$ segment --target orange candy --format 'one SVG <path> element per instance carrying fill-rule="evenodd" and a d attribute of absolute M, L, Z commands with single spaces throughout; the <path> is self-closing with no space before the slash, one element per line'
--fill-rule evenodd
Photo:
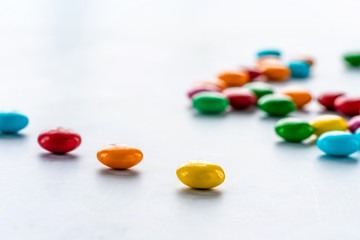
<path fill-rule="evenodd" d="M 221 90 L 223 90 L 228 87 L 227 86 L 226 82 L 223 81 L 219 79 L 217 79 L 213 81 L 202 81 L 195 84 L 195 86 L 214 86 L 220 89 Z"/>
<path fill-rule="evenodd" d="M 141 151 L 135 147 L 125 144 L 111 144 L 105 146 L 98 151 L 97 156 L 98 160 L 103 164 L 111 168 L 118 169 L 127 169 L 132 167 L 136 165 L 143 159 L 143 155 Z"/>
<path fill-rule="evenodd" d="M 266 76 L 268 80 L 280 82 L 281 81 L 285 81 L 290 75 L 290 69 L 286 66 L 278 64 L 263 64 L 259 69 L 262 74 Z"/>
<path fill-rule="evenodd" d="M 300 87 L 299 87 L 291 86 L 293 87 L 289 87 L 283 88 L 280 92 L 281 94 L 289 96 L 295 104 L 297 108 L 301 108 L 311 101 L 312 100 L 312 96 L 311 95 L 307 90 Z"/>
<path fill-rule="evenodd" d="M 241 70 L 237 70 L 239 71 L 227 71 L 223 72 L 218 75 L 218 78 L 226 83 L 228 87 L 242 86 L 248 82 L 249 82 L 250 78 L 248 72 Z"/>

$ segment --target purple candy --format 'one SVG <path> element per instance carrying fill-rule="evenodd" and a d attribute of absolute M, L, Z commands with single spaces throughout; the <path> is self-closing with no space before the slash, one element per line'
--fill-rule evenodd
<path fill-rule="evenodd" d="M 349 120 L 347 126 L 348 124 L 348 130 L 349 128 L 350 132 L 354 133 L 359 127 L 360 129 L 360 115 L 356 116 L 353 117 Z"/>
<path fill-rule="evenodd" d="M 196 86 L 194 87 L 190 90 L 189 90 L 187 94 L 190 99 L 196 94 L 200 92 L 208 91 L 215 92 L 220 92 L 222 91 L 218 88 L 214 86 Z"/>

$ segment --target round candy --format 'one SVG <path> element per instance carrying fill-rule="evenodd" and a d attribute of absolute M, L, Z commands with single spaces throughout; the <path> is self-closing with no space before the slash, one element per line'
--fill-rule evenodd
<path fill-rule="evenodd" d="M 135 147 L 127 144 L 111 144 L 105 146 L 98 151 L 97 156 L 98 160 L 103 164 L 111 168 L 118 169 L 127 169 L 132 167 L 138 164 L 143 159 L 143 155 L 142 151 Z"/>
<path fill-rule="evenodd" d="M 309 122 L 312 127 L 313 127 L 315 135 L 319 136 L 324 133 L 330 131 L 338 130 L 341 131 L 346 131 L 347 129 L 347 124 L 345 119 L 339 116 L 335 115 L 322 115 L 317 117 L 316 117 Z"/>
<path fill-rule="evenodd" d="M 0 131 L 4 133 L 12 134 L 17 132 L 23 129 L 27 126 L 29 122 L 28 118 L 24 115 L 19 113 L 13 112 L 1 112 L 0 115 Z"/>
<path fill-rule="evenodd" d="M 280 93 L 288 96 L 292 99 L 295 104 L 297 108 L 301 108 L 307 104 L 312 100 L 312 96 L 311 95 L 308 91 L 300 87 L 297 87 L 294 86 L 290 87 L 286 87 L 281 90 Z"/>
<path fill-rule="evenodd" d="M 228 100 L 225 98 L 223 94 L 215 92 L 202 92 L 195 94 L 193 97 L 193 104 L 194 108 L 198 110 L 199 112 L 207 114 L 216 114 L 224 112 L 227 108 L 229 104 Z"/>
<path fill-rule="evenodd" d="M 314 131 L 310 124 L 305 121 L 302 120 L 297 118 L 285 118 L 278 121 L 275 126 L 275 130 L 278 135 L 282 138 L 287 141 L 295 142 L 299 142 L 304 140 L 310 137 L 314 132 Z"/>
<path fill-rule="evenodd" d="M 215 79 L 217 80 L 209 81 L 203 81 L 196 83 L 194 87 L 203 86 L 209 86 L 216 87 L 222 90 L 224 90 L 227 86 L 227 84 L 223 81 L 219 79 Z"/>
<path fill-rule="evenodd" d="M 251 68 L 243 67 L 239 70 L 247 72 L 249 76 L 249 81 L 251 81 L 256 78 L 262 75 L 261 74 L 261 73 L 257 70 L 253 68 Z"/>
<path fill-rule="evenodd" d="M 286 80 L 290 76 L 290 72 L 289 68 L 283 65 L 275 64 L 265 64 L 260 67 L 259 68 L 260 72 L 268 78 L 269 80 L 274 81 L 282 81 Z"/>
<path fill-rule="evenodd" d="M 312 57 L 304 55 L 298 55 L 292 58 L 292 59 L 296 61 L 300 61 L 305 62 L 311 67 L 313 66 L 315 61 L 314 60 Z"/>
<path fill-rule="evenodd" d="M 225 178 L 225 174 L 222 168 L 218 165 L 214 163 L 208 161 L 202 160 L 191 160 L 193 161 L 188 161 L 179 166 L 176 172 L 177 176 L 182 183 L 192 188 L 201 189 L 208 189 L 213 188 L 219 185 L 224 182 Z"/>
<path fill-rule="evenodd" d="M 258 104 L 259 108 L 266 112 L 270 115 L 275 116 L 284 116 L 290 113 L 295 110 L 296 107 L 290 98 L 284 95 L 279 95 L 269 94 L 259 99 Z"/>
<path fill-rule="evenodd" d="M 318 102 L 322 105 L 327 109 L 330 110 L 334 110 L 335 108 L 334 103 L 337 98 L 344 95 L 344 93 L 340 92 L 328 92 L 321 94 L 318 98 Z"/>
<path fill-rule="evenodd" d="M 356 97 L 354 98 L 345 96 L 341 96 L 337 98 L 336 99 L 334 102 L 335 109 L 339 112 L 346 115 L 351 116 L 357 115 L 359 114 L 360 106 L 360 97 Z"/>
<path fill-rule="evenodd" d="M 274 93 L 273 87 L 270 85 L 266 83 L 262 82 L 254 82 L 250 83 L 246 83 L 248 84 L 244 85 L 244 88 L 246 88 L 252 91 L 257 97 L 259 99 L 264 96 L 270 94 Z"/>
<path fill-rule="evenodd" d="M 289 63 L 289 67 L 291 72 L 291 76 L 294 78 L 307 78 L 310 74 L 310 67 L 306 62 L 300 61 L 293 61 Z"/>
<path fill-rule="evenodd" d="M 360 116 L 358 115 L 359 116 L 355 116 L 350 119 L 347 124 L 348 126 L 349 131 L 353 133 L 355 133 L 355 132 L 359 127 L 360 129 Z"/>
<path fill-rule="evenodd" d="M 359 151 L 360 145 L 359 141 L 356 138 L 353 134 L 347 132 L 341 131 L 330 131 L 321 135 L 317 140 L 316 144 L 320 150 L 329 155 L 336 156 L 347 156 L 358 151 Z"/>
<path fill-rule="evenodd" d="M 190 90 L 189 90 L 187 94 L 190 99 L 196 94 L 202 92 L 206 91 L 215 92 L 221 92 L 221 89 L 215 86 L 209 85 L 202 85 L 204 86 L 199 85 L 194 87 Z"/>
<path fill-rule="evenodd" d="M 258 57 L 271 56 L 275 56 L 280 57 L 281 55 L 281 54 L 280 50 L 274 49 L 264 49 L 259 51 L 258 50 L 257 55 Z"/>
<path fill-rule="evenodd" d="M 63 154 L 71 151 L 75 149 L 79 146 L 81 142 L 81 138 L 79 134 L 72 130 L 60 127 L 55 127 L 57 128 L 52 128 L 44 131 L 39 135 L 38 139 L 38 143 L 39 143 L 41 147 L 50 152 L 59 154 Z"/>
<path fill-rule="evenodd" d="M 239 70 L 237 71 L 228 71 L 220 73 L 218 76 L 219 79 L 224 81 L 227 85 L 229 87 L 238 86 L 242 86 L 246 83 L 249 82 L 249 73 L 243 70 Z"/>
<path fill-rule="evenodd" d="M 232 87 L 234 88 L 229 88 L 224 90 L 223 93 L 227 98 L 229 101 L 231 106 L 235 109 L 245 109 L 255 105 L 257 101 L 257 99 L 254 93 L 248 89 L 240 87 Z"/>
<path fill-rule="evenodd" d="M 349 53 L 345 55 L 344 54 L 344 59 L 347 64 L 353 67 L 357 67 L 360 66 L 360 52 L 356 53 Z"/>

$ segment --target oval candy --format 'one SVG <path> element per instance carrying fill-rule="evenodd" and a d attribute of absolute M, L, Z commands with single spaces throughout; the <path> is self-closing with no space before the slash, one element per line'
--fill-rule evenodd
<path fill-rule="evenodd" d="M 291 74 L 291 76 L 294 78 L 305 78 L 309 77 L 310 73 L 310 67 L 306 62 L 300 61 L 293 61 L 288 64 Z"/>
<path fill-rule="evenodd" d="M 288 96 L 282 95 L 268 94 L 270 95 L 266 95 L 259 99 L 258 104 L 259 108 L 261 109 L 270 115 L 275 116 L 284 116 L 294 111 L 296 107 L 292 101 Z"/>
<path fill-rule="evenodd" d="M 205 86 L 210 86 L 219 88 L 220 90 L 224 90 L 227 86 L 225 82 L 219 79 L 216 79 L 212 81 L 205 81 L 197 82 L 194 86 L 194 87 Z"/>
<path fill-rule="evenodd" d="M 360 116 L 358 115 L 359 116 L 355 116 L 350 119 L 347 124 L 348 126 L 349 131 L 353 133 L 355 133 L 355 132 L 359 127 L 360 129 Z"/>
<path fill-rule="evenodd" d="M 290 87 L 286 87 L 281 90 L 280 93 L 286 95 L 290 97 L 295 104 L 297 108 L 302 108 L 312 100 L 312 98 L 311 94 L 307 90 L 300 87 L 292 86 Z"/>
<path fill-rule="evenodd" d="M 273 87 L 270 85 L 266 83 L 262 82 L 252 82 L 250 83 L 246 83 L 248 84 L 244 85 L 244 88 L 246 88 L 252 91 L 256 96 L 259 99 L 264 96 L 269 94 L 273 94 L 274 92 Z"/>
<path fill-rule="evenodd" d="M 346 131 L 347 129 L 347 124 L 345 119 L 339 116 L 335 115 L 329 115 L 331 114 L 327 115 L 323 115 L 316 117 L 309 122 L 309 124 L 313 127 L 315 135 L 319 136 L 324 133 L 330 131 L 338 130 L 341 131 Z"/>
<path fill-rule="evenodd" d="M 240 109 L 245 109 L 255 105 L 257 101 L 257 99 L 254 93 L 248 89 L 240 87 L 231 87 L 233 88 L 228 88 L 223 91 L 223 93 L 229 101 L 230 104 L 232 108 L 242 110 Z"/>
<path fill-rule="evenodd" d="M 257 57 L 271 56 L 275 56 L 280 57 L 281 55 L 281 54 L 280 50 L 276 49 L 264 49 L 257 52 Z"/>
<path fill-rule="evenodd" d="M 252 80 L 259 77 L 260 75 L 261 77 L 261 73 L 257 70 L 255 68 L 241 67 L 240 70 L 243 71 L 247 72 L 249 77 L 249 81 L 253 81 Z"/>
<path fill-rule="evenodd" d="M 143 154 L 142 151 L 135 147 L 127 144 L 109 144 L 111 145 L 107 145 L 100 149 L 97 153 L 97 159 L 103 164 L 111 168 L 118 169 L 127 169 L 132 167 L 136 165 L 140 162 L 141 162 L 143 158 Z"/>
<path fill-rule="evenodd" d="M 58 154 L 63 154 L 71 151 L 75 149 L 79 146 L 81 142 L 81 138 L 79 134 L 72 130 L 60 127 L 58 127 L 54 128 L 48 129 L 42 132 L 38 137 L 38 142 L 41 147 L 50 152 Z"/>
<path fill-rule="evenodd" d="M 359 141 L 356 138 L 353 134 L 347 132 L 341 131 L 330 131 L 321 135 L 317 140 L 316 144 L 320 150 L 329 155 L 336 156 L 347 156 L 356 152 L 359 151 L 360 145 Z"/>
<path fill-rule="evenodd" d="M 195 94 L 193 97 L 193 107 L 199 111 L 199 112 L 207 114 L 218 114 L 224 112 L 227 108 L 229 104 L 228 100 L 227 100 L 223 94 L 215 92 L 202 92 Z"/>
<path fill-rule="evenodd" d="M 334 102 L 335 109 L 339 112 L 348 116 L 351 116 L 358 115 L 360 110 L 360 97 L 353 97 L 341 96 L 337 98 L 336 99 Z"/>
<path fill-rule="evenodd" d="M 0 131 L 4 133 L 11 134 L 17 133 L 19 131 L 23 129 L 28 125 L 29 121 L 28 117 L 23 114 L 15 112 L 1 112 L 0 115 Z"/>
<path fill-rule="evenodd" d="M 358 53 L 349 53 L 344 55 L 344 57 L 343 57 L 345 62 L 350 66 L 355 67 L 359 67 L 360 65 L 360 52 L 356 52 Z"/>
<path fill-rule="evenodd" d="M 327 110 L 334 110 L 335 108 L 334 103 L 337 98 L 341 96 L 344 96 L 344 93 L 342 92 L 328 92 L 321 94 L 317 99 L 320 104 L 324 106 Z"/>
<path fill-rule="evenodd" d="M 313 66 L 315 62 L 313 58 L 309 56 L 305 55 L 298 55 L 292 58 L 292 59 L 296 61 L 301 61 L 306 63 L 311 67 Z"/>
<path fill-rule="evenodd" d="M 218 165 L 209 161 L 201 160 L 191 160 L 193 161 L 188 161 L 182 164 L 177 168 L 176 173 L 178 178 L 183 184 L 192 188 L 199 189 L 209 189 L 218 186 L 224 182 L 225 178 L 225 174 L 222 168 Z"/>
<path fill-rule="evenodd" d="M 243 70 L 239 70 L 237 71 L 227 71 L 223 72 L 218 75 L 218 78 L 226 83 L 228 87 L 242 86 L 245 84 L 250 80 L 248 72 L 247 72 Z"/>
<path fill-rule="evenodd" d="M 196 94 L 202 92 L 206 91 L 215 92 L 221 92 L 221 89 L 218 87 L 210 85 L 203 85 L 205 86 L 198 85 L 200 86 L 196 86 L 189 90 L 187 94 L 190 99 Z"/>
<path fill-rule="evenodd" d="M 276 82 L 284 81 L 288 79 L 290 75 L 290 70 L 287 66 L 276 64 L 262 64 L 259 69 L 262 74 L 266 76 L 268 80 L 273 81 L 278 81 Z"/>
<path fill-rule="evenodd" d="M 314 131 L 310 124 L 305 121 L 302 120 L 297 118 L 285 118 L 278 121 L 275 126 L 275 130 L 278 136 L 282 138 L 287 141 L 294 142 L 300 142 L 310 137 L 314 132 Z"/>

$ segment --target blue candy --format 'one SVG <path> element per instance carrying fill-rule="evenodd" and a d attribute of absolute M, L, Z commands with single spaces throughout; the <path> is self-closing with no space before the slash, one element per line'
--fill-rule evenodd
<path fill-rule="evenodd" d="M 326 153 L 326 154 L 334 156 L 347 156 L 358 151 L 360 147 L 360 143 L 353 134 L 343 131 L 330 131 L 321 135 L 318 139 L 316 143 L 319 149 Z"/>
<path fill-rule="evenodd" d="M 310 74 L 310 67 L 308 64 L 308 63 L 301 61 L 294 61 L 289 63 L 289 67 L 291 71 L 291 76 L 294 78 L 307 78 Z"/>
<path fill-rule="evenodd" d="M 4 133 L 15 133 L 19 131 L 27 126 L 29 121 L 28 119 L 29 118 L 24 115 L 19 113 L 13 112 L 0 112 L 0 131 Z"/>
<path fill-rule="evenodd" d="M 355 137 L 358 141 L 360 144 L 360 128 L 359 128 L 355 131 L 354 135 Z"/>
<path fill-rule="evenodd" d="M 273 49 L 266 49 L 259 51 L 257 54 L 258 57 L 271 56 L 275 56 L 279 57 L 281 56 L 281 52 L 279 50 Z"/>

